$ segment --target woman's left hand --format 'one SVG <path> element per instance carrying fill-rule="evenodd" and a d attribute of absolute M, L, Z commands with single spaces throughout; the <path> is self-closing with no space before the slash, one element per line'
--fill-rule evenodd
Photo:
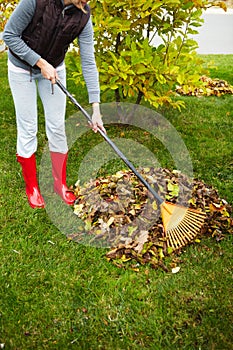
<path fill-rule="evenodd" d="M 106 132 L 106 131 L 103 125 L 102 117 L 100 112 L 99 103 L 93 103 L 92 106 L 93 111 L 92 118 L 92 128 L 95 133 L 98 131 L 98 126 L 105 134 Z"/>

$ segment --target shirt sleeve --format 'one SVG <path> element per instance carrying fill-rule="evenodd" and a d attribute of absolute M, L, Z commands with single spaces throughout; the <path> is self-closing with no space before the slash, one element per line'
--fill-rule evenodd
<path fill-rule="evenodd" d="M 97 68 L 95 60 L 94 49 L 94 38 L 93 27 L 92 22 L 90 18 L 79 36 L 78 40 L 80 52 L 81 59 L 82 71 L 86 84 L 89 98 L 89 103 L 100 102 L 99 74 Z"/>
<path fill-rule="evenodd" d="M 3 35 L 3 39 L 7 45 L 11 50 L 14 53 L 20 58 L 28 63 L 33 67 L 41 57 L 24 42 L 21 37 L 23 32 L 32 20 L 35 11 L 36 5 L 36 0 L 21 0 L 15 9 L 7 23 L 4 30 Z"/>

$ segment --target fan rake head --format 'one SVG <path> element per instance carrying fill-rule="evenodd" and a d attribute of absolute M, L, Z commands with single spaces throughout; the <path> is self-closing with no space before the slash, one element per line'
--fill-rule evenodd
<path fill-rule="evenodd" d="M 168 246 L 169 246 L 176 250 L 186 245 L 194 240 L 194 239 L 200 231 L 203 225 L 206 218 L 206 214 L 198 210 L 188 208 L 167 202 L 163 202 L 161 205 L 161 214 L 165 231 Z"/>

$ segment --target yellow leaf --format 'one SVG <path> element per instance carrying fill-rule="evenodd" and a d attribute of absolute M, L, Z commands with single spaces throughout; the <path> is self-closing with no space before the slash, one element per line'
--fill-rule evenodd
<path fill-rule="evenodd" d="M 85 230 L 88 231 L 92 228 L 92 222 L 89 220 L 88 219 L 85 223 Z"/>
<path fill-rule="evenodd" d="M 131 260 L 131 257 L 128 258 L 124 255 L 126 254 L 123 254 L 120 260 L 123 262 L 127 262 L 127 261 Z"/>
<path fill-rule="evenodd" d="M 114 217 L 111 217 L 107 222 L 107 226 L 109 227 L 114 221 Z"/>
<path fill-rule="evenodd" d="M 164 256 L 162 248 L 161 247 L 158 251 L 159 252 L 159 256 L 162 260 L 164 257 Z"/>

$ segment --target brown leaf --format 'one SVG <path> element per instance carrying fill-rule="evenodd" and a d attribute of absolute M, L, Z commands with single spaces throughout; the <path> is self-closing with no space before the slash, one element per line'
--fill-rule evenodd
<path fill-rule="evenodd" d="M 136 247 L 134 248 L 138 254 L 140 254 L 143 248 L 144 244 L 148 239 L 148 231 L 142 231 L 141 230 L 140 235 L 137 239 L 137 243 L 138 243 Z"/>

